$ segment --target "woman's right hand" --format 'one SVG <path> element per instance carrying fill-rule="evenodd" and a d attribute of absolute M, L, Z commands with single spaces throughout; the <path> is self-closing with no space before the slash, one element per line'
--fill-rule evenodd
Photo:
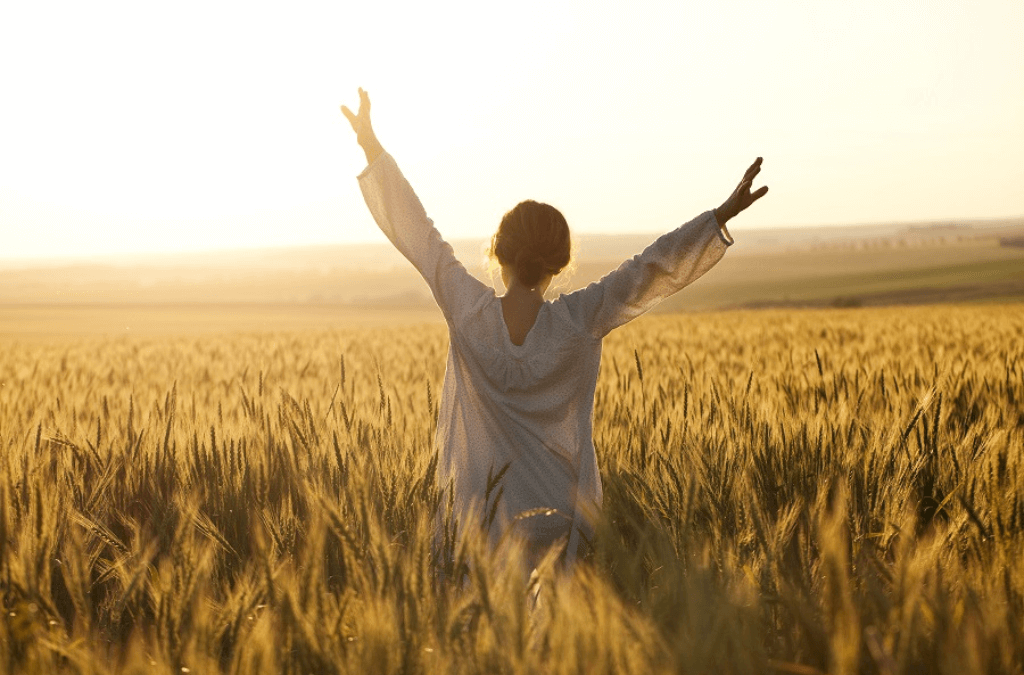
<path fill-rule="evenodd" d="M 342 105 L 341 110 L 351 125 L 356 135 L 357 142 L 363 149 L 369 164 L 384 151 L 376 136 L 370 121 L 370 101 L 367 92 L 360 88 L 359 93 L 360 101 L 358 112 L 354 114 L 347 106 Z"/>
<path fill-rule="evenodd" d="M 763 186 L 754 192 L 750 192 L 752 181 L 760 171 L 763 158 L 758 157 L 755 161 L 747 170 L 738 186 L 720 207 L 715 210 L 715 216 L 721 226 L 737 215 L 763 196 L 768 192 L 768 186 Z"/>

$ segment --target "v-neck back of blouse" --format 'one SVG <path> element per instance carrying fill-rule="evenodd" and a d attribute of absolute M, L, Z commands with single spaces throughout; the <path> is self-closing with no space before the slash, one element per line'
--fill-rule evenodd
<path fill-rule="evenodd" d="M 498 302 L 499 310 L 501 314 L 502 322 L 510 343 L 516 347 L 523 347 L 537 323 L 538 318 L 546 303 L 541 303 L 537 308 L 529 324 L 521 334 L 521 339 L 517 342 L 514 335 L 520 332 L 513 329 L 513 326 L 509 325 L 509 318 L 507 314 L 503 297 L 499 297 Z M 520 327 L 516 326 L 517 330 Z"/>

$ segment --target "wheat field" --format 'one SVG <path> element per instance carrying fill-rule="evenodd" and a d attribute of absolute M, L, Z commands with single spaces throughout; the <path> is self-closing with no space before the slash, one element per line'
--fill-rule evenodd
<path fill-rule="evenodd" d="M 731 312 L 646 317 L 608 336 L 596 399 L 595 437 L 606 497 L 598 530 L 573 574 L 563 574 L 552 556 L 530 583 L 472 535 L 434 551 L 433 524 L 446 510 L 434 484 L 433 433 L 448 336 L 439 324 L 277 332 L 233 332 L 71 340 L 5 338 L 0 363 L 0 672 L 23 673 L 1023 673 L 1024 647 L 1024 305 L 989 305 L 886 309 Z"/>

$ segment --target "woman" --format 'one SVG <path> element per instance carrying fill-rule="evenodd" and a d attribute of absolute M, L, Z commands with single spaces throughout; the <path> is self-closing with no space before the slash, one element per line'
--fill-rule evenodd
<path fill-rule="evenodd" d="M 490 254 L 499 263 L 506 292 L 502 297 L 469 274 L 437 231 L 393 159 L 383 149 L 371 126 L 369 96 L 361 89 L 358 113 L 341 106 L 369 163 L 358 179 L 369 211 L 388 238 L 425 278 L 448 324 L 450 342 L 436 434 L 439 485 L 451 495 L 458 524 L 463 528 L 474 522 L 489 528 L 492 545 L 510 535 L 523 541 L 531 569 L 552 545 L 567 540 L 566 566 L 575 561 L 580 533 L 589 537 L 603 496 L 592 437 L 592 416 L 603 338 L 613 329 L 637 317 L 709 270 L 733 242 L 724 225 L 767 192 L 767 186 L 750 193 L 751 183 L 760 170 L 761 157 L 753 163 L 732 195 L 721 206 L 658 238 L 646 250 L 590 286 L 547 302 L 542 296 L 553 278 L 570 260 L 570 234 L 563 215 L 548 205 L 525 201 L 506 214 L 492 240 Z"/>

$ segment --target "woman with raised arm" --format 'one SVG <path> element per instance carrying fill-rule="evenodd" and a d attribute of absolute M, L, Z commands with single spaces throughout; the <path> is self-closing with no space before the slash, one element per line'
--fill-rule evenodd
<path fill-rule="evenodd" d="M 476 522 L 489 527 L 492 546 L 509 535 L 524 542 L 530 570 L 552 545 L 566 542 L 565 565 L 574 563 L 581 534 L 590 537 L 603 495 L 592 436 L 592 419 L 603 337 L 700 277 L 719 261 L 732 241 L 725 224 L 767 192 L 767 186 L 751 193 L 751 182 L 760 170 L 761 158 L 756 159 L 726 202 L 657 239 L 649 247 L 594 284 L 547 302 L 543 295 L 553 277 L 571 261 L 569 227 L 559 211 L 548 205 L 526 200 L 506 213 L 491 241 L 489 254 L 499 263 L 506 292 L 501 296 L 469 274 L 435 227 L 392 157 L 385 152 L 371 127 L 369 95 L 361 89 L 358 113 L 341 106 L 369 163 L 358 179 L 367 206 L 382 231 L 424 277 L 447 322 L 450 341 L 436 433 L 439 487 L 451 496 L 460 529 Z"/>

